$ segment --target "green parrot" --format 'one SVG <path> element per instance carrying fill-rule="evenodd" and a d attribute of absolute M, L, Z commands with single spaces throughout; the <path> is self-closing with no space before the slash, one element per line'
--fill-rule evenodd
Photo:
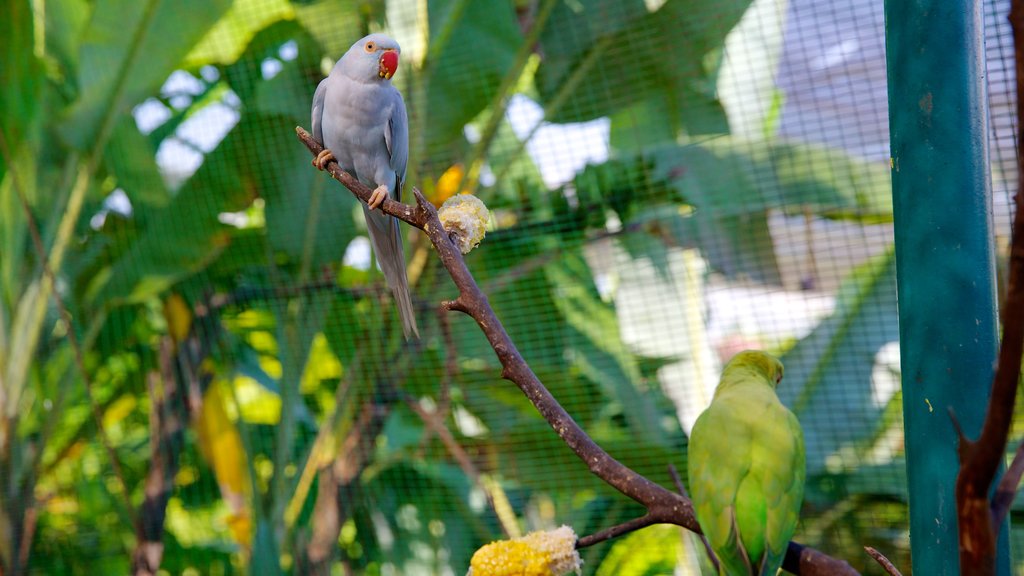
<path fill-rule="evenodd" d="M 784 374 L 780 360 L 766 353 L 748 350 L 735 355 L 725 367 L 711 404 L 698 418 L 691 432 L 689 443 L 688 473 L 693 503 L 698 521 L 720 563 L 719 574 L 725 576 L 775 576 L 780 568 L 790 540 L 796 528 L 803 497 L 806 472 L 803 432 L 797 419 L 778 399 L 775 389 Z"/>

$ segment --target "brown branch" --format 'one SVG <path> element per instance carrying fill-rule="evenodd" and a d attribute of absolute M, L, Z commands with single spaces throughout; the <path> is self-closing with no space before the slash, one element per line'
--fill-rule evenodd
<path fill-rule="evenodd" d="M 479 471 L 473 463 L 469 455 L 443 423 L 440 409 L 432 412 L 422 407 L 416 399 L 409 397 L 404 397 L 405 403 L 417 414 L 427 427 L 429 431 L 437 436 L 463 472 L 472 483 L 483 492 L 490 508 L 494 513 L 505 537 L 510 538 L 518 536 L 519 528 L 509 521 L 508 515 L 502 513 L 495 498 L 494 490 L 484 482 Z"/>
<path fill-rule="evenodd" d="M 995 574 L 998 526 L 989 503 L 989 492 L 1003 458 L 1012 420 L 1024 346 L 1024 232 L 1024 211 L 1020 210 L 1024 190 L 1024 169 L 1018 156 L 1018 187 L 1009 258 L 1009 274 L 1006 296 L 1001 315 L 1003 334 L 991 394 L 981 434 L 977 441 L 971 442 L 961 436 L 959 450 L 961 465 L 956 484 L 956 497 L 959 532 L 960 566 L 963 576 Z M 1018 142 L 1024 141 L 1024 127 L 1019 120 L 1024 117 L 1024 9 L 1024 0 L 1012 0 L 1009 18 L 1013 30 L 1017 84 Z"/>
<path fill-rule="evenodd" d="M 417 189 L 412 188 L 418 206 L 413 207 L 388 199 L 381 206 L 383 212 L 425 231 L 459 291 L 459 297 L 446 306 L 464 312 L 477 322 L 503 366 L 502 377 L 516 384 L 564 442 L 585 464 L 592 473 L 623 494 L 644 506 L 650 523 L 671 523 L 701 534 L 690 500 L 655 483 L 619 462 L 593 441 L 556 400 L 529 367 L 512 341 L 467 267 L 461 253 L 441 224 L 435 208 Z M 792 573 L 804 576 L 818 575 L 851 576 L 859 574 L 845 562 L 791 541 L 783 567 Z M 365 203 L 372 192 L 332 161 L 326 167 L 330 174 Z M 315 157 L 324 148 L 302 127 L 296 127 L 297 136 Z"/>
<path fill-rule="evenodd" d="M 576 545 L 577 549 L 585 548 L 655 524 L 665 522 L 664 520 L 660 520 L 650 514 L 633 519 L 597 532 L 597 533 L 579 538 Z"/>
<path fill-rule="evenodd" d="M 137 543 L 132 558 L 132 574 L 136 576 L 152 576 L 158 573 L 164 549 L 163 537 L 166 507 L 174 489 L 174 478 L 178 471 L 180 454 L 184 443 L 184 428 L 188 417 L 186 400 L 179 386 L 174 369 L 174 344 L 172 338 L 168 336 L 162 339 L 159 353 L 160 371 L 151 373 L 148 383 L 150 399 L 151 460 L 144 487 L 144 498 L 137 527 Z"/>
<path fill-rule="evenodd" d="M 865 551 L 891 576 L 903 576 L 900 572 L 891 561 L 890 561 L 880 552 L 876 549 L 870 546 L 864 546 Z"/>
<path fill-rule="evenodd" d="M 1024 470 L 1024 441 L 1018 447 L 1011 465 L 1003 475 L 992 499 L 991 511 L 994 526 L 1001 526 L 1015 498 Z"/>
<path fill-rule="evenodd" d="M 364 468 L 374 445 L 373 440 L 382 430 L 391 408 L 387 405 L 370 401 L 364 404 L 351 430 L 338 449 L 338 456 L 318 470 L 318 491 L 311 521 L 312 533 L 303 553 L 298 556 L 297 574 L 325 575 L 330 574 L 330 566 L 338 547 L 338 540 L 341 529 L 353 509 L 353 495 L 358 489 L 358 479 Z"/>

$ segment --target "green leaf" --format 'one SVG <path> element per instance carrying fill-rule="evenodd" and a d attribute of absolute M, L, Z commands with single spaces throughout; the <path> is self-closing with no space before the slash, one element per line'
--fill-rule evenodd
<path fill-rule="evenodd" d="M 78 76 L 79 44 L 82 38 L 82 33 L 88 23 L 91 7 L 87 0 L 50 0 L 45 4 L 46 48 L 47 55 L 56 65 L 55 79 L 59 79 L 62 89 L 72 90 Z"/>
<path fill-rule="evenodd" d="M 365 311 L 360 309 L 360 302 L 351 294 L 344 292 L 339 292 L 332 300 L 328 315 L 331 320 L 324 325 L 324 334 L 332 351 L 337 357 L 343 366 L 348 367 L 359 352 L 367 334 L 362 319 Z"/>
<path fill-rule="evenodd" d="M 891 249 L 855 269 L 839 288 L 834 312 L 781 358 L 786 368 L 785 379 L 779 389 L 779 397 L 795 411 L 805 431 L 808 476 L 827 469 L 830 457 L 839 456 L 842 449 L 857 446 L 874 434 L 881 421 L 884 409 L 873 396 L 872 372 L 876 355 L 885 344 L 899 341 L 897 318 L 895 252 Z M 835 418 L 834 414 L 842 412 L 843 418 Z"/>
<path fill-rule="evenodd" d="M 762 283 L 777 284 L 781 282 L 767 223 L 767 208 L 780 205 L 777 188 L 759 178 L 768 172 L 746 155 L 702 146 L 686 146 L 666 149 L 654 154 L 656 165 L 655 174 L 677 188 L 678 192 L 697 209 L 692 216 L 672 215 L 672 229 L 680 245 L 699 247 L 704 256 L 716 270 L 730 277 L 748 278 Z"/>
<path fill-rule="evenodd" d="M 306 270 L 315 270 L 324 265 L 340 261 L 348 244 L 361 228 L 356 223 L 356 199 L 346 188 L 310 167 L 310 155 L 293 137 L 292 126 L 308 124 L 314 85 L 309 72 L 318 68 L 317 52 L 312 38 L 294 22 L 278 22 L 256 34 L 242 59 L 226 71 L 231 84 L 249 110 L 258 111 L 273 119 L 275 134 L 264 137 L 268 145 L 252 157 L 262 158 L 259 177 L 267 179 L 261 194 L 265 201 L 266 230 L 270 248 L 296 266 L 303 265 Z M 264 59 L 278 56 L 280 47 L 285 41 L 298 43 L 298 58 L 283 63 L 277 75 L 268 80 L 253 79 L 251 71 Z"/>
<path fill-rule="evenodd" d="M 674 144 L 684 129 L 691 134 L 725 134 L 729 132 L 729 122 L 721 103 L 714 96 L 698 92 L 695 87 L 686 85 L 677 94 L 656 93 L 642 101 L 612 113 L 609 142 L 613 150 L 624 152 L 636 152 L 661 144 Z"/>
<path fill-rule="evenodd" d="M 814 213 L 830 218 L 855 220 L 865 223 L 892 222 L 892 198 L 889 166 L 883 162 L 871 162 L 857 158 L 843 151 L 809 144 L 778 142 L 764 152 L 755 152 L 758 159 L 771 165 L 787 207 L 803 206 L 811 208 Z"/>
<path fill-rule="evenodd" d="M 668 183 L 696 210 L 692 215 L 667 214 L 678 243 L 698 247 L 716 270 L 733 277 L 745 277 L 764 283 L 778 283 L 780 278 L 767 222 L 769 210 L 797 213 L 809 210 L 814 214 L 830 218 L 851 218 L 868 222 L 891 220 L 891 202 L 887 177 L 883 166 L 856 159 L 842 152 L 810 145 L 719 138 L 699 145 L 659 147 L 646 154 L 655 163 L 654 178 Z"/>
<path fill-rule="evenodd" d="M 127 113 L 131 107 L 153 93 L 179 64 L 198 39 L 223 15 L 230 5 L 230 0 L 183 0 L 175 2 L 164 0 L 113 0 L 96 4 L 81 45 L 79 76 L 80 97 L 67 112 L 62 134 L 77 149 L 87 149 L 96 142 L 102 125 L 108 118 Z"/>
<path fill-rule="evenodd" d="M 236 61 L 258 31 L 278 21 L 291 19 L 296 12 L 287 0 L 233 0 L 230 7 L 209 31 L 197 43 L 193 43 L 182 64 L 183 67 L 194 68 L 210 64 L 228 65 Z"/>
<path fill-rule="evenodd" d="M 721 108 L 713 99 L 714 70 L 706 65 L 706 56 L 723 43 L 726 35 L 747 8 L 750 0 L 728 0 L 717 2 L 697 0 L 668 0 L 654 12 L 648 11 L 645 1 L 613 2 L 605 0 L 568 0 L 555 11 L 541 39 L 544 59 L 537 73 L 537 86 L 549 120 L 555 122 L 578 122 L 611 115 L 633 104 L 653 99 L 655 108 L 667 115 L 661 119 L 671 126 L 685 128 L 691 134 L 723 129 L 721 113 L 715 114 L 713 123 L 697 111 Z"/>
<path fill-rule="evenodd" d="M 656 576 L 675 573 L 681 562 L 685 563 L 686 550 L 683 545 L 683 534 L 679 527 L 663 524 L 629 534 L 615 542 L 595 572 L 595 576 Z M 696 569 L 696 563 L 693 563 L 692 569 Z"/>
<path fill-rule="evenodd" d="M 40 105 L 40 96 L 45 78 L 42 73 L 42 67 L 35 50 L 34 43 L 35 30 L 32 4 L 22 2 L 7 2 L 0 11 L 0 37 L 4 38 L 0 51 L 0 107 L 5 113 L 0 126 L 9 151 L 14 154 L 16 145 L 30 136 L 30 128 L 34 122 Z"/>
<path fill-rule="evenodd" d="M 288 182 L 285 172 L 300 167 L 304 168 L 301 146 L 295 146 L 291 138 L 291 123 L 286 119 L 249 113 L 206 158 L 202 166 L 164 209 L 154 212 L 147 220 L 149 225 L 121 258 L 112 264 L 108 272 L 98 275 L 90 289 L 90 300 L 139 300 L 158 293 L 177 281 L 204 268 L 230 243 L 234 229 L 221 223 L 218 216 L 224 212 L 235 212 L 246 208 L 255 196 L 274 186 L 285 186 Z M 258 172 L 247 170 L 252 158 L 267 158 Z"/>
<path fill-rule="evenodd" d="M 667 440 L 659 425 L 660 417 L 652 402 L 651 390 L 641 390 L 642 378 L 636 358 L 623 343 L 614 309 L 601 300 L 592 281 L 592 273 L 579 250 L 564 253 L 563 258 L 544 269 L 557 295 L 554 301 L 565 321 L 567 353 L 570 364 L 603 389 L 606 396 L 619 404 L 632 433 L 652 444 L 663 444 Z"/>
<path fill-rule="evenodd" d="M 521 273 L 513 273 L 515 279 L 488 294 L 492 307 L 529 364 L 534 365 L 559 366 L 563 364 L 564 333 L 560 314 L 554 301 L 556 293 L 542 268 L 538 266 Z M 528 229 L 512 229 L 488 235 L 486 241 L 468 256 L 468 264 L 480 285 L 486 285 L 493 279 L 501 279 L 503 271 L 511 273 L 516 266 L 557 248 L 557 240 L 549 234 L 533 233 Z M 457 347 L 461 354 L 481 358 L 490 363 L 497 362 L 483 334 L 470 323 L 452 324 Z"/>
<path fill-rule="evenodd" d="M 156 151 L 151 141 L 139 132 L 132 116 L 128 115 L 122 118 L 115 126 L 104 155 L 104 162 L 108 170 L 116 176 L 116 185 L 125 192 L 134 205 L 146 205 L 152 207 L 162 207 L 170 201 L 170 197 L 155 160 Z"/>
<path fill-rule="evenodd" d="M 252 549 L 253 553 L 250 562 L 251 573 L 270 576 L 281 574 L 281 569 L 278 542 L 275 533 L 276 529 L 274 525 L 268 518 L 258 517 L 257 519 Z"/>
<path fill-rule="evenodd" d="M 36 186 L 37 159 L 34 150 L 40 126 L 38 114 L 45 81 L 42 66 L 36 56 L 33 42 L 35 33 L 32 6 L 25 2 L 6 2 L 0 10 L 0 38 L 5 39 L 0 45 L 0 108 L 3 112 L 0 129 L 10 160 L 0 157 L 0 335 L 0 348 L 10 348 L 6 338 L 9 323 L 23 286 L 31 280 L 25 256 L 28 252 L 28 236 L 24 210 L 18 192 L 25 196 L 30 205 L 34 205 L 37 197 Z M 6 354 L 0 351 L 0 372 L 5 368 Z"/>
<path fill-rule="evenodd" d="M 358 515 L 373 514 L 373 519 L 364 517 L 358 538 L 364 546 L 387 546 L 376 555 L 392 565 L 398 574 L 430 573 L 436 568 L 438 557 L 443 553 L 447 566 L 467 567 L 474 549 L 499 535 L 493 523 L 486 522 L 467 503 L 470 499 L 470 484 L 464 473 L 454 465 L 405 457 L 364 472 L 362 491 L 373 498 L 373 507 L 358 506 Z M 393 542 L 376 541 L 381 522 L 386 522 L 385 528 L 394 535 Z"/>
<path fill-rule="evenodd" d="M 472 120 L 491 102 L 502 80 L 511 68 L 522 39 L 512 3 L 506 0 L 471 0 L 467 2 L 460 16 L 453 22 L 446 21 L 454 5 L 463 0 L 438 0 L 429 3 L 429 24 L 431 32 L 430 55 L 437 58 L 427 63 L 429 77 L 426 107 L 427 121 L 426 127 L 427 151 L 432 154 L 462 139 L 464 126 Z M 448 41 L 437 47 L 438 34 L 447 25 L 452 27 Z"/>
<path fill-rule="evenodd" d="M 324 54 L 335 60 L 341 57 L 355 41 L 364 35 L 364 13 L 370 9 L 370 4 L 362 0 L 321 0 L 312 2 L 292 3 L 296 18 L 320 45 Z"/>

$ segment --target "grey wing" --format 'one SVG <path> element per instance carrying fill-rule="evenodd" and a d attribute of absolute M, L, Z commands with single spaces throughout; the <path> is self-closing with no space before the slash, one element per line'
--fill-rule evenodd
<path fill-rule="evenodd" d="M 324 144 L 324 139 L 322 129 L 322 118 L 324 110 L 324 104 L 327 88 L 328 78 L 324 78 L 319 84 L 315 92 L 312 103 L 311 114 L 311 121 L 312 135 L 319 143 Z"/>
<path fill-rule="evenodd" d="M 396 200 L 401 201 L 401 190 L 405 180 L 409 155 L 409 130 L 408 119 L 405 104 L 400 93 L 396 89 L 391 91 L 393 100 L 387 128 L 385 130 L 385 141 L 390 157 L 390 166 L 398 176 L 399 181 L 393 193 Z"/>

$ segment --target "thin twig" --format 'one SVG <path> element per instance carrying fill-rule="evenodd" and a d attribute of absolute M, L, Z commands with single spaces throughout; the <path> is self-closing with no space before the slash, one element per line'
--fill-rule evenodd
<path fill-rule="evenodd" d="M 865 551 L 880 564 L 883 569 L 891 576 L 902 576 L 899 570 L 880 552 L 876 549 L 870 546 L 864 546 Z"/>
<path fill-rule="evenodd" d="M 992 498 L 991 510 L 994 526 L 1001 526 L 1016 496 L 1017 490 L 1024 472 L 1024 441 L 1018 447 L 1011 465 L 1003 475 Z"/>
<path fill-rule="evenodd" d="M 698 534 L 699 538 L 703 545 L 708 557 L 713 565 L 715 572 L 718 573 L 720 569 L 720 563 L 707 538 L 704 534 Z M 668 470 L 679 493 L 686 498 L 690 497 L 675 466 L 671 463 L 668 463 Z"/>
<path fill-rule="evenodd" d="M 514 518 L 510 519 L 508 515 L 499 510 L 497 501 L 491 487 L 484 483 L 480 473 L 467 452 L 458 442 L 441 420 L 439 412 L 431 412 L 425 409 L 414 398 L 404 397 L 405 402 L 420 418 L 432 433 L 436 435 L 444 445 L 446 449 L 472 483 L 480 489 L 484 494 L 489 506 L 494 513 L 505 537 L 512 538 L 519 536 L 520 529 L 514 523 Z"/>
<path fill-rule="evenodd" d="M 585 548 L 655 524 L 665 522 L 649 514 L 644 515 L 644 516 L 632 519 L 617 525 L 610 527 L 593 534 L 578 539 L 576 546 L 577 549 Z"/>
<path fill-rule="evenodd" d="M 441 224 L 436 209 L 417 189 L 413 188 L 417 206 L 409 206 L 388 198 L 381 205 L 381 211 L 425 231 L 459 291 L 459 295 L 455 300 L 442 304 L 450 310 L 462 311 L 474 319 L 488 340 L 502 365 L 502 377 L 516 384 L 563 441 L 586 465 L 591 472 L 619 492 L 643 505 L 649 511 L 644 517 L 580 540 L 583 545 L 598 537 L 610 538 L 652 523 L 670 523 L 701 533 L 690 500 L 655 483 L 619 462 L 598 445 L 574 420 L 550 393 L 525 361 L 468 269 L 461 253 Z M 845 562 L 791 541 L 783 567 L 787 570 L 801 576 L 851 576 L 859 574 Z M 326 166 L 327 171 L 362 201 L 368 202 L 372 190 L 344 171 L 332 160 Z M 324 148 L 306 130 L 296 126 L 297 136 L 315 157 Z"/>
<path fill-rule="evenodd" d="M 444 373 L 439 388 L 438 414 L 445 419 L 450 408 L 450 389 L 459 371 L 456 346 L 452 332 L 447 309 L 443 307 L 438 307 L 438 321 L 445 348 L 445 358 Z"/>

